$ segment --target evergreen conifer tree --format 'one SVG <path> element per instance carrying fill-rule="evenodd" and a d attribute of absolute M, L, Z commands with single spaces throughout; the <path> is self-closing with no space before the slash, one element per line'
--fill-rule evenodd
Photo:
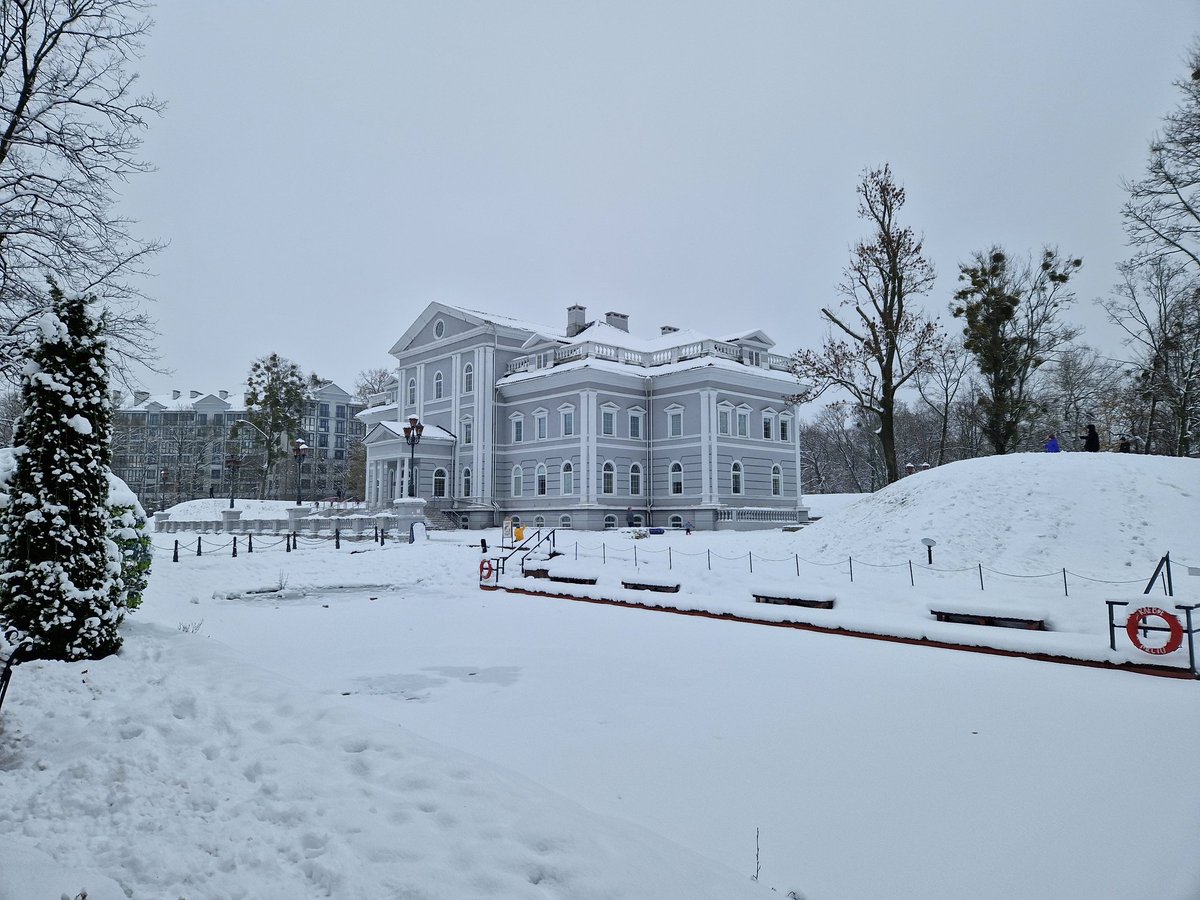
<path fill-rule="evenodd" d="M 52 283 L 50 309 L 39 321 L 38 336 L 24 366 L 21 385 L 24 410 L 15 430 L 17 465 L 9 486 L 8 506 L 0 512 L 0 619 L 9 642 L 27 644 L 35 658 L 69 660 L 101 658 L 117 651 L 122 641 L 117 631 L 125 612 L 118 548 L 109 536 L 108 471 L 111 424 L 106 359 L 100 321 L 92 317 L 85 298 L 68 298 Z"/>

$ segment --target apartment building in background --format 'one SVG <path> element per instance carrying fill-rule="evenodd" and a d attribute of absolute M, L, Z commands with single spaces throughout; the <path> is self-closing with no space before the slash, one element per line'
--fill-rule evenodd
<path fill-rule="evenodd" d="M 243 392 L 172 391 L 158 396 L 140 390 L 132 395 L 113 394 L 112 470 L 132 488 L 148 512 L 165 509 L 184 501 L 212 496 L 250 498 L 294 499 L 298 494 L 310 501 L 346 494 L 354 445 L 361 441 L 366 429 L 356 415 L 364 406 L 333 382 L 326 382 L 307 393 L 299 436 L 311 450 L 298 471 L 290 458 L 278 463 L 268 478 L 264 472 L 266 438 L 249 425 L 234 426 L 247 415 Z M 241 463 L 236 467 L 226 465 L 231 456 Z M 273 436 L 274 441 L 287 440 L 283 436 Z"/>

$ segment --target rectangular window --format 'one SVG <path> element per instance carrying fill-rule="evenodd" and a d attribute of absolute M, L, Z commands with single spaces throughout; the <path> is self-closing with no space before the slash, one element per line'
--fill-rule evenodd
<path fill-rule="evenodd" d="M 344 449 L 345 447 L 345 436 L 339 435 L 335 437 L 335 442 L 334 444 L 335 448 Z"/>
<path fill-rule="evenodd" d="M 330 405 L 327 403 L 319 403 L 319 411 L 318 415 L 322 417 L 329 417 L 330 413 Z"/>
<path fill-rule="evenodd" d="M 574 433 L 574 416 L 573 411 L 564 411 L 562 414 L 562 436 L 572 436 Z"/>
<path fill-rule="evenodd" d="M 640 414 L 631 414 L 629 420 L 629 437 L 632 439 L 641 439 L 641 428 L 642 420 Z"/>
<path fill-rule="evenodd" d="M 720 409 L 718 412 L 718 433 L 722 435 L 730 435 L 730 414 L 728 409 Z"/>
<path fill-rule="evenodd" d="M 347 409 L 345 405 L 340 404 L 336 406 L 336 417 L 343 419 L 347 417 Z"/>
<path fill-rule="evenodd" d="M 548 435 L 548 419 L 546 415 L 542 414 L 535 417 L 537 440 L 545 440 Z"/>
<path fill-rule="evenodd" d="M 603 410 L 601 417 L 601 434 L 608 436 L 613 436 L 615 429 L 615 417 L 613 411 L 609 410 Z"/>
<path fill-rule="evenodd" d="M 781 418 L 779 422 L 779 441 L 786 442 L 790 441 L 790 437 L 789 430 L 790 420 L 786 418 Z"/>
<path fill-rule="evenodd" d="M 523 419 L 520 418 L 512 420 L 512 443 L 518 443 L 523 442 Z"/>
<path fill-rule="evenodd" d="M 772 417 L 768 416 L 764 416 L 762 422 L 762 433 L 763 438 L 769 440 L 773 438 L 772 429 Z"/>
<path fill-rule="evenodd" d="M 748 437 L 748 413 L 739 411 L 736 416 L 737 426 L 737 435 L 741 437 Z"/>
<path fill-rule="evenodd" d="M 464 444 L 469 445 L 473 443 L 473 422 L 469 420 L 463 422 L 462 426 L 463 442 Z"/>
<path fill-rule="evenodd" d="M 673 412 L 669 414 L 669 435 L 672 437 L 678 437 L 682 436 L 682 412 Z"/>

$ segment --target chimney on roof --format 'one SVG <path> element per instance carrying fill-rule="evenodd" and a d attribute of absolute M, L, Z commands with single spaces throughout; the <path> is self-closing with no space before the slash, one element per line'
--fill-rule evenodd
<path fill-rule="evenodd" d="M 221 400 L 226 400 L 229 395 L 229 391 L 225 390 L 218 391 L 218 395 Z"/>
<path fill-rule="evenodd" d="M 134 392 L 134 404 L 135 406 L 143 404 L 149 399 L 150 395 L 149 391 L 138 390 Z"/>
<path fill-rule="evenodd" d="M 660 326 L 660 332 L 663 336 L 680 331 L 676 326 L 668 325 Z"/>
<path fill-rule="evenodd" d="M 586 328 L 586 307 L 576 304 L 567 308 L 567 326 L 566 333 L 567 337 L 574 337 Z"/>
<path fill-rule="evenodd" d="M 192 390 L 188 393 L 190 393 L 190 398 L 193 399 L 200 398 L 201 392 L 197 390 Z"/>
<path fill-rule="evenodd" d="M 181 397 L 181 390 L 172 390 L 172 399 L 177 400 Z"/>
<path fill-rule="evenodd" d="M 606 313 L 605 318 L 606 324 L 628 333 L 628 315 L 611 311 Z"/>

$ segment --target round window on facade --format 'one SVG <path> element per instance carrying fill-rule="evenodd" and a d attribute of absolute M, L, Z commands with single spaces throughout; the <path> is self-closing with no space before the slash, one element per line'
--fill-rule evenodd
<path fill-rule="evenodd" d="M 436 338 L 443 338 L 445 331 L 445 322 L 439 319 L 434 323 L 434 334 Z"/>

